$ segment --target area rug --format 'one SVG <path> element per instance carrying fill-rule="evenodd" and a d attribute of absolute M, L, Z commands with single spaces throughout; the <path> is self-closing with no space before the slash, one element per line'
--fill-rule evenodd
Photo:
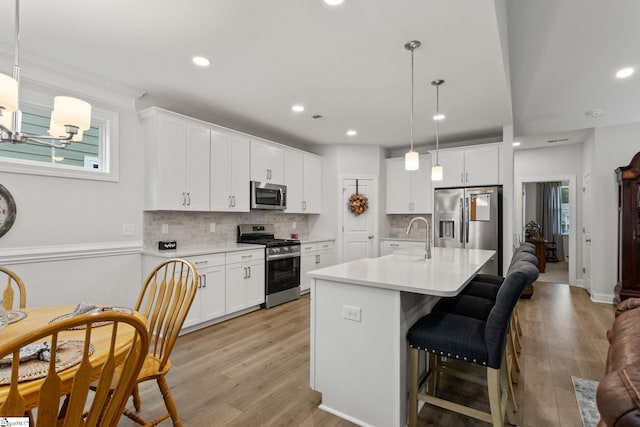
<path fill-rule="evenodd" d="M 583 427 L 595 427 L 600 419 L 600 416 L 596 406 L 596 390 L 598 385 L 598 381 L 580 378 L 571 376 L 579 409 L 582 420 Z"/>

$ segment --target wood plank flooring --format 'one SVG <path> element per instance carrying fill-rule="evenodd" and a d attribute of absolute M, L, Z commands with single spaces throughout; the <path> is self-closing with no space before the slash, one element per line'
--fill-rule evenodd
<path fill-rule="evenodd" d="M 180 337 L 172 354 L 173 367 L 167 378 L 184 426 L 305 426 L 348 426 L 352 424 L 317 408 L 321 401 L 321 395 L 309 389 L 309 296 L 304 296 L 299 300 L 267 310 L 262 310 Z M 606 331 L 613 323 L 614 305 L 592 303 L 584 289 L 537 281 L 532 299 L 519 301 L 519 311 L 523 328 L 522 372 L 519 383 L 515 387 L 519 409 L 515 416 L 519 426 L 582 426 L 571 382 L 571 375 L 598 380 L 603 376 L 607 348 Z M 429 406 L 420 412 L 420 425 L 456 427 L 461 426 L 484 426 L 488 424 Z M 478 386 L 447 378 L 441 382 L 442 393 L 452 395 L 481 409 L 488 409 L 488 401 Z M 155 382 L 141 386 L 142 415 L 151 418 L 164 408 Z M 128 427 L 136 424 L 123 417 L 119 426 Z M 169 420 L 160 425 L 172 425 Z"/>

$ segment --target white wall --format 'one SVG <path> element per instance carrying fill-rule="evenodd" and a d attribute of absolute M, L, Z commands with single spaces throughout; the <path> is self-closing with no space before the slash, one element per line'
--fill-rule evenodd
<path fill-rule="evenodd" d="M 593 147 L 591 171 L 592 193 L 593 206 L 592 215 L 592 275 L 591 279 L 592 297 L 595 301 L 609 302 L 613 301 L 614 289 L 617 282 L 617 200 L 618 196 L 615 169 L 619 167 L 628 165 L 632 158 L 640 149 L 640 122 L 631 124 L 596 128 Z"/>
<path fill-rule="evenodd" d="M 384 193 L 381 189 L 382 183 L 386 182 L 385 157 L 385 150 L 379 146 L 335 144 L 326 146 L 316 147 L 316 152 L 323 156 L 323 181 L 322 185 L 323 197 L 323 210 L 321 214 L 309 219 L 309 235 L 321 237 L 327 236 L 336 238 L 337 255 L 341 255 L 342 235 L 341 229 L 342 203 L 341 178 L 357 178 L 372 177 L 376 179 L 378 187 L 377 197 L 378 201 L 377 206 L 370 206 L 370 211 L 375 215 L 379 230 L 374 240 L 374 251 L 378 250 L 381 224 L 387 224 L 386 219 L 380 220 L 384 214 Z"/>
<path fill-rule="evenodd" d="M 574 211 L 575 219 L 571 225 L 571 233 L 566 251 L 571 254 L 570 263 L 569 280 L 571 285 L 580 285 L 582 276 L 582 251 L 579 232 L 582 228 L 582 216 L 580 207 L 582 206 L 582 171 L 583 151 L 582 144 L 572 144 L 559 146 L 515 151 L 514 158 L 514 179 L 515 185 L 514 194 L 518 195 L 514 201 L 514 233 L 522 233 L 523 227 L 522 214 L 522 186 L 524 182 L 537 182 L 553 180 L 563 181 L 570 177 L 576 185 L 570 200 L 576 200 L 572 204 Z"/>
<path fill-rule="evenodd" d="M 95 92 L 85 86 L 86 92 L 73 95 L 89 100 L 94 107 L 117 113 L 119 117 L 120 165 L 118 182 L 110 182 L 31 175 L 3 171 L 0 165 L 0 182 L 12 192 L 17 204 L 16 224 L 0 240 L 0 263 L 13 269 L 24 278 L 27 289 L 27 303 L 31 305 L 74 304 L 82 300 L 98 303 L 133 304 L 141 283 L 140 250 L 142 243 L 143 148 L 141 126 L 134 108 L 134 98 L 129 98 L 127 103 L 102 98 L 104 88 L 97 86 Z M 51 96 L 63 94 L 62 90 L 34 83 L 25 85 L 28 90 Z M 122 236 L 122 224 L 134 224 L 136 235 L 129 237 Z"/>

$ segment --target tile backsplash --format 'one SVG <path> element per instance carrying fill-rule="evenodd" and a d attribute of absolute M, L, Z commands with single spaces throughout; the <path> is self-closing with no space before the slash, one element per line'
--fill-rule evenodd
<path fill-rule="evenodd" d="M 200 247 L 207 245 L 223 245 L 229 243 L 235 243 L 237 239 L 237 224 L 274 224 L 276 238 L 290 238 L 292 233 L 297 233 L 302 241 L 308 237 L 308 216 L 303 214 L 287 214 L 282 212 L 260 211 L 253 211 L 246 213 L 224 212 L 191 212 L 169 211 L 146 211 L 144 215 L 144 228 L 143 232 L 144 246 L 150 248 L 157 247 L 158 241 L 165 240 L 176 240 L 179 248 Z M 162 224 L 168 225 L 168 234 L 162 234 Z M 210 232 L 211 223 L 215 223 L 215 232 Z"/>
<path fill-rule="evenodd" d="M 409 235 L 406 235 L 406 230 L 408 225 L 412 218 L 419 216 L 424 216 L 431 225 L 432 223 L 431 214 L 420 215 L 408 214 L 395 214 L 393 215 L 387 215 L 389 222 L 389 237 L 393 238 L 408 239 L 406 238 L 412 239 L 425 240 L 425 235 L 426 231 L 424 222 L 415 222 Z"/>

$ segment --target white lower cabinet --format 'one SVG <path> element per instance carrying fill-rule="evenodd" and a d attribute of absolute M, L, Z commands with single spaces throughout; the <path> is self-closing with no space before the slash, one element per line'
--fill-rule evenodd
<path fill-rule="evenodd" d="M 235 313 L 248 308 L 257 306 L 265 302 L 265 252 L 263 248 L 192 256 L 183 256 L 195 264 L 199 279 L 199 283 L 196 292 L 195 298 L 183 324 L 183 330 L 199 325 L 205 325 L 216 319 L 229 318 Z M 162 262 L 167 261 L 168 257 L 145 254 L 143 258 L 143 271 L 144 277 Z"/>
<path fill-rule="evenodd" d="M 265 299 L 265 274 L 264 249 L 257 250 L 234 252 L 230 252 L 226 254 L 226 309 L 227 313 L 238 311 L 246 308 L 264 303 Z"/>
<path fill-rule="evenodd" d="M 189 258 L 196 267 L 199 278 L 199 283 L 194 301 L 188 314 L 184 321 L 183 328 L 187 328 L 225 315 L 225 295 L 226 291 L 225 268 L 225 254 L 213 254 Z"/>
<path fill-rule="evenodd" d="M 382 256 L 391 254 L 397 251 L 404 250 L 425 250 L 425 242 L 419 241 L 393 240 L 382 240 L 380 244 L 380 255 Z"/>
<path fill-rule="evenodd" d="M 333 265 L 333 260 L 334 242 L 332 241 L 323 241 L 312 243 L 301 244 L 300 280 L 300 288 L 301 292 L 309 291 L 310 287 L 310 278 L 306 275 L 310 271 Z"/>

